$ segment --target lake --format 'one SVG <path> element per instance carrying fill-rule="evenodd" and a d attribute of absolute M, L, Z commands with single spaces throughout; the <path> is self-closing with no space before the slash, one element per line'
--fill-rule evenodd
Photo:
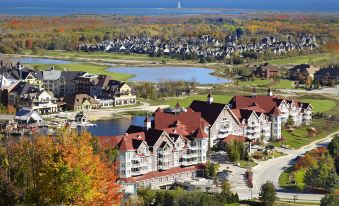
<path fill-rule="evenodd" d="M 190 81 L 194 80 L 198 83 L 203 84 L 219 84 L 228 83 L 232 81 L 230 80 L 213 76 L 210 74 L 214 71 L 206 68 L 192 67 L 121 67 L 119 68 L 111 68 L 107 71 L 113 72 L 129 74 L 136 75 L 128 81 L 137 81 L 154 82 L 158 82 L 162 80 L 169 80 L 173 81 L 180 80 Z"/>
<path fill-rule="evenodd" d="M 50 64 L 54 65 L 69 64 L 76 63 L 72 61 L 62 60 L 53 59 L 43 58 L 37 58 L 25 57 L 23 58 L 13 58 L 17 61 L 18 61 L 23 64 Z"/>
<path fill-rule="evenodd" d="M 111 67 L 115 64 L 107 64 L 108 68 L 108 71 L 113 72 L 129 74 L 135 75 L 135 77 L 129 79 L 129 81 L 160 82 L 158 81 L 165 80 L 175 81 L 179 80 L 190 81 L 194 80 L 200 84 L 217 84 L 230 83 L 232 80 L 216 77 L 210 74 L 214 71 L 206 68 L 194 67 L 177 67 L 171 66 L 163 67 Z M 54 65 L 71 64 L 76 62 L 70 61 L 45 58 L 35 58 L 25 57 L 23 58 L 17 58 L 17 60 L 24 64 L 47 64 Z"/>
<path fill-rule="evenodd" d="M 136 116 L 129 119 L 123 118 L 119 119 L 107 120 L 102 120 L 94 122 L 98 126 L 96 127 L 89 127 L 87 130 L 94 136 L 112 136 L 117 135 L 124 134 L 130 125 L 132 125 L 143 126 L 143 122 L 145 118 L 144 116 Z"/>
<path fill-rule="evenodd" d="M 62 8 L 54 7 L 2 7 L 0 10 L 0 14 L 4 14 L 26 16 L 60 16 L 76 14 L 87 14 L 110 15 L 138 16 L 179 16 L 192 15 L 213 14 L 217 15 L 228 14 L 239 14 L 239 11 L 233 11 L 222 9 L 186 9 L 164 8 L 82 8 L 66 7 Z"/>

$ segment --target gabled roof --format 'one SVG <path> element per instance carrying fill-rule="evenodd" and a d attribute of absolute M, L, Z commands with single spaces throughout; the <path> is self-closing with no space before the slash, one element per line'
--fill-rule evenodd
<path fill-rule="evenodd" d="M 120 152 L 133 151 L 134 149 L 131 143 L 131 141 L 130 141 L 125 137 L 123 137 L 121 142 L 118 144 L 119 150 Z"/>
<path fill-rule="evenodd" d="M 201 127 L 208 125 L 208 123 L 201 117 L 201 113 L 199 112 L 194 112 L 191 110 L 186 111 L 188 112 L 173 113 L 161 112 L 159 111 L 154 113 L 154 128 L 158 129 L 177 128 L 184 130 L 188 133 L 191 133 Z M 184 135 L 183 133 L 180 134 Z"/>
<path fill-rule="evenodd" d="M 220 114 L 226 106 L 225 104 L 213 103 L 210 104 L 210 103 L 203 101 L 194 100 L 189 107 L 194 111 L 197 112 L 201 112 L 201 116 L 211 125 L 213 125 Z"/>
<path fill-rule="evenodd" d="M 40 90 L 34 86 L 26 82 L 20 82 L 13 87 L 15 88 L 13 88 L 8 92 L 15 93 L 19 96 L 21 96 L 25 94 L 37 92 Z"/>
<path fill-rule="evenodd" d="M 248 118 L 253 114 L 257 114 L 254 111 L 246 109 L 231 109 L 231 112 L 237 117 L 239 122 L 242 122 L 244 120 L 248 120 Z"/>
<path fill-rule="evenodd" d="M 64 101 L 69 105 L 77 106 L 81 106 L 84 102 L 84 101 L 88 100 L 91 104 L 100 104 L 99 102 L 90 96 L 86 94 L 77 94 L 75 95 L 70 95 L 65 97 Z"/>
<path fill-rule="evenodd" d="M 270 114 L 277 115 L 283 114 L 282 113 L 279 108 L 275 106 L 270 112 Z"/>
<path fill-rule="evenodd" d="M 15 115 L 15 119 L 20 120 L 26 121 L 27 120 L 30 118 L 34 115 L 38 116 L 41 120 L 42 119 L 40 115 L 35 111 L 31 109 L 23 108 L 18 111 L 17 111 Z"/>
<path fill-rule="evenodd" d="M 208 136 L 201 127 L 194 133 L 194 135 L 193 136 L 198 139 L 208 138 Z"/>
<path fill-rule="evenodd" d="M 255 106 L 255 104 L 261 108 L 267 113 L 272 110 L 273 107 L 278 106 L 282 103 L 281 102 L 285 101 L 285 99 L 275 96 L 256 96 L 255 98 L 250 96 L 234 96 L 230 102 L 230 105 L 232 105 L 232 108 L 246 108 L 250 107 Z"/>

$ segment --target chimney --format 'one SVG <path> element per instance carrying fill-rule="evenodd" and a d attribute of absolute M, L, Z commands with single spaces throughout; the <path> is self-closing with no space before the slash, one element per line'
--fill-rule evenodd
<path fill-rule="evenodd" d="M 267 96 L 273 96 L 273 93 L 271 88 L 270 87 L 267 91 Z"/>
<path fill-rule="evenodd" d="M 180 105 L 178 101 L 175 107 L 175 114 L 180 114 L 181 110 L 181 106 Z"/>
<path fill-rule="evenodd" d="M 256 98 L 257 94 L 256 93 L 256 87 L 253 87 L 252 92 L 252 98 Z"/>
<path fill-rule="evenodd" d="M 151 120 L 149 116 L 148 115 L 147 113 L 146 116 L 146 117 L 144 121 L 144 128 L 146 131 L 150 129 L 151 127 Z"/>
<path fill-rule="evenodd" d="M 212 104 L 214 99 L 213 98 L 212 94 L 211 93 L 210 91 L 207 97 L 207 102 L 210 104 Z"/>

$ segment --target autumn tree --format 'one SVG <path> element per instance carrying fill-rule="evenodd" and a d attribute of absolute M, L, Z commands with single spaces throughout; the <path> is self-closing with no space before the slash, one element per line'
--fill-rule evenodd
<path fill-rule="evenodd" d="M 110 163 L 103 161 L 102 152 L 94 154 L 91 142 L 91 136 L 87 133 L 78 134 L 70 131 L 65 131 L 54 137 L 39 136 L 30 138 L 26 137 L 16 142 L 8 142 L 7 147 L 3 148 L 0 155 L 0 159 L 3 165 L 0 169 L 1 178 L 0 184 L 6 186 L 0 188 L 0 193 L 5 195 L 1 201 L 13 202 L 15 204 L 40 205 L 105 205 L 116 205 L 120 203 L 120 187 L 116 182 L 117 178 L 115 173 L 115 169 Z"/>

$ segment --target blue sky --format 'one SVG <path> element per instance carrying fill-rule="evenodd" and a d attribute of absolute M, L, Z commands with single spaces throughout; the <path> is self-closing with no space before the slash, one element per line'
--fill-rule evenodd
<path fill-rule="evenodd" d="M 327 10 L 339 12 L 339 0 L 181 0 L 182 7 L 199 8 L 229 8 L 252 9 L 275 10 L 288 10 L 327 11 Z M 59 7 L 99 7 L 122 8 L 126 7 L 131 8 L 168 8 L 175 7 L 177 0 L 0 0 L 0 5 L 8 7 L 10 6 L 31 7 L 48 7 L 52 6 Z"/>

